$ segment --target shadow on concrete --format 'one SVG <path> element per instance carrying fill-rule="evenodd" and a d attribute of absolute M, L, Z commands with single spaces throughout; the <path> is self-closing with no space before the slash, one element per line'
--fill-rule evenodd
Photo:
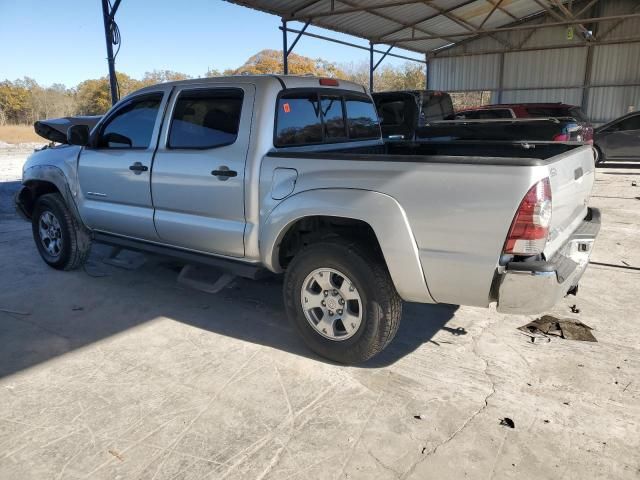
<path fill-rule="evenodd" d="M 624 161 L 606 161 L 605 163 L 597 166 L 598 169 L 607 169 L 611 168 L 611 169 L 615 168 L 620 169 L 640 169 L 640 161 L 635 162 L 631 161 L 628 162 Z M 615 173 L 613 174 L 625 175 L 624 171 L 619 173 Z"/>
<path fill-rule="evenodd" d="M 162 316 L 207 331 L 326 362 L 308 349 L 286 319 L 282 298 L 282 277 L 254 281 L 238 278 L 228 287 L 216 294 L 209 294 L 183 287 L 176 280 L 179 264 L 161 257 L 148 256 L 145 264 L 135 270 L 127 270 L 102 263 L 109 253 L 109 247 L 96 245 L 83 271 L 61 272 L 51 269 L 42 262 L 33 243 L 29 224 L 20 220 L 7 204 L 20 182 L 0 183 L 3 216 L 0 225 L 0 263 L 5 265 L 0 276 L 0 377 L 4 377 L 128 330 Z M 467 334 L 464 329 L 445 326 L 458 307 L 449 305 L 405 304 L 403 318 L 397 336 L 382 354 L 359 367 L 378 368 L 392 364 L 427 342 L 437 345 L 447 340 L 434 341 L 433 336 L 442 329 L 454 336 Z"/>

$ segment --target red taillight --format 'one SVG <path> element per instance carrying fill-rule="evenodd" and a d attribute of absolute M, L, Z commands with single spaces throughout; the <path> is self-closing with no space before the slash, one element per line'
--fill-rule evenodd
<path fill-rule="evenodd" d="M 337 79 L 329 78 L 320 78 L 319 80 L 319 84 L 325 86 L 335 86 L 335 87 L 339 86 L 339 83 Z"/>
<path fill-rule="evenodd" d="M 551 222 L 552 200 L 549 178 L 545 178 L 533 186 L 527 193 L 520 205 L 513 220 L 504 248 L 504 254 L 525 255 L 534 255 L 542 252 L 546 243 Z"/>
<path fill-rule="evenodd" d="M 553 137 L 552 140 L 555 141 L 560 142 L 569 141 L 570 139 L 569 134 L 563 133 L 562 134 L 558 134 Z"/>

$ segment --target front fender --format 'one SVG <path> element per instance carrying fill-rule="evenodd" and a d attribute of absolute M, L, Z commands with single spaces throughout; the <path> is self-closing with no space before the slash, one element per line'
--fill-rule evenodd
<path fill-rule="evenodd" d="M 392 197 L 378 192 L 353 189 L 319 189 L 305 191 L 289 197 L 274 208 L 262 223 L 259 243 L 262 264 L 275 273 L 282 271 L 278 261 L 280 244 L 289 227 L 302 218 L 313 216 L 329 216 L 347 218 L 363 221 L 370 225 L 377 237 L 388 269 L 397 291 L 404 300 L 425 303 L 435 303 L 429 292 L 420 263 L 417 246 L 406 215 L 400 204 Z"/>
<path fill-rule="evenodd" d="M 72 190 L 68 180 L 65 174 L 59 167 L 52 165 L 35 165 L 24 169 L 22 183 L 25 187 L 29 187 L 36 182 L 46 182 L 55 186 L 62 196 L 69 209 L 74 216 L 78 224 L 82 226 L 86 229 L 87 228 L 80 215 L 75 201 L 74 194 L 77 190 Z M 18 198 L 23 195 L 15 198 L 18 203 Z"/>

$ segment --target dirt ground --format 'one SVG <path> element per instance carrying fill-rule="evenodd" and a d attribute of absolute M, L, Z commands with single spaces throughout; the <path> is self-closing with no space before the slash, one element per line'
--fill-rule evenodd
<path fill-rule="evenodd" d="M 256 282 L 240 280 L 213 296 L 177 284 L 177 264 L 150 256 L 140 268 L 129 270 L 104 264 L 108 249 L 96 247 L 86 268 L 76 272 L 55 272 L 40 260 L 31 237 L 30 225 L 16 218 L 11 203 L 26 153 L 0 148 L 0 462 L 1 479 L 405 479 L 452 478 L 575 479 L 639 479 L 640 473 L 640 188 L 630 184 L 640 180 L 640 169 L 617 165 L 598 170 L 592 205 L 602 209 L 603 227 L 578 296 L 562 302 L 552 313 L 578 319 L 592 327 L 597 344 L 553 338 L 549 343 L 533 343 L 518 328 L 533 317 L 500 315 L 493 309 L 407 304 L 398 337 L 382 355 L 359 367 L 345 367 L 329 363 L 309 352 L 284 319 L 279 280 Z M 500 423 L 506 416 L 514 422 L 514 429 Z M 581 313 L 569 311 L 575 302 Z"/>

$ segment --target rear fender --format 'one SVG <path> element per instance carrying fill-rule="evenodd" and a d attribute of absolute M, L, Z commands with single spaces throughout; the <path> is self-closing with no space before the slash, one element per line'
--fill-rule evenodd
<path fill-rule="evenodd" d="M 397 291 L 404 300 L 425 303 L 434 303 L 428 289 L 420 263 L 417 246 L 405 212 L 395 199 L 382 193 L 364 190 L 350 189 L 319 189 L 305 191 L 289 197 L 280 203 L 270 212 L 261 225 L 260 244 L 261 261 L 270 270 L 277 273 L 283 271 L 279 261 L 279 251 L 280 245 L 288 229 L 297 221 L 305 217 L 316 216 L 329 216 L 347 218 L 366 222 L 373 230 L 378 240 L 388 269 Z"/>

